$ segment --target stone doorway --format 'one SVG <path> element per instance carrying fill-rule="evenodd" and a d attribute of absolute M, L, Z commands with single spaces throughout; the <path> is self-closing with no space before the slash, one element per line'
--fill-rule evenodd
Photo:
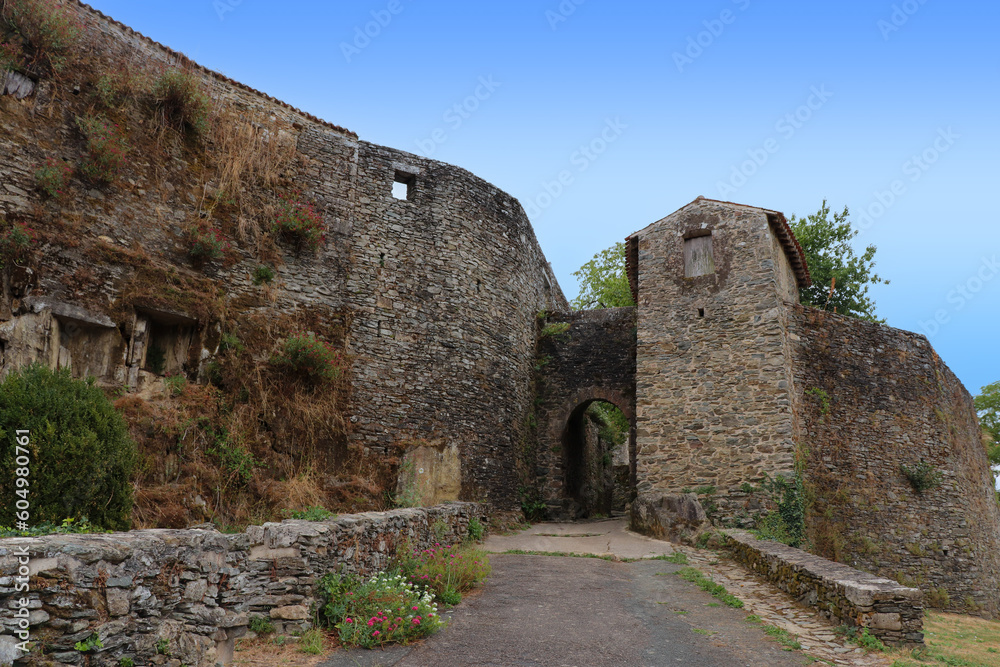
<path fill-rule="evenodd" d="M 627 504 L 631 499 L 633 486 L 631 472 L 634 467 L 634 449 L 632 445 L 632 422 L 615 404 L 602 400 L 589 400 L 580 404 L 570 414 L 563 437 L 563 482 L 565 514 L 572 518 L 599 518 L 623 515 Z"/>

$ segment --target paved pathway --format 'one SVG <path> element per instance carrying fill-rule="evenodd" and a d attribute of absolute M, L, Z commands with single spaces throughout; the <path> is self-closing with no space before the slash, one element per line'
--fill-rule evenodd
<path fill-rule="evenodd" d="M 891 663 L 880 656 L 868 655 L 835 635 L 828 623 L 809 610 L 797 606 L 790 598 L 733 564 L 718 560 L 714 553 L 679 546 L 626 532 L 620 520 L 563 524 L 539 524 L 517 535 L 488 537 L 486 548 L 491 551 L 523 550 L 614 555 L 620 558 L 647 558 L 682 550 L 692 563 L 746 602 L 741 611 L 719 606 L 713 597 L 671 574 L 682 566 L 659 560 L 612 562 L 598 559 L 502 554 L 492 557 L 494 572 L 484 589 L 451 612 L 450 627 L 418 645 L 377 651 L 339 651 L 323 661 L 319 667 L 399 667 L 459 665 L 584 667 L 609 665 L 772 666 L 778 667 L 808 664 L 807 654 L 837 665 L 882 666 Z M 805 652 L 787 652 L 744 618 L 751 613 L 798 636 Z"/>

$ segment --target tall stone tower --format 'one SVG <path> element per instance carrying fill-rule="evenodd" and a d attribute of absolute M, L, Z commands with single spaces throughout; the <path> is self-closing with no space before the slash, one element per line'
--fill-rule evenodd
<path fill-rule="evenodd" d="M 640 501 L 665 493 L 678 493 L 685 488 L 716 486 L 717 519 L 727 520 L 742 508 L 741 483 L 759 481 L 765 473 L 772 475 L 793 472 L 795 449 L 792 373 L 786 302 L 797 303 L 799 286 L 808 286 L 810 279 L 801 249 L 780 212 L 700 198 L 628 238 L 629 277 L 638 307 L 636 384 L 636 488 Z"/>

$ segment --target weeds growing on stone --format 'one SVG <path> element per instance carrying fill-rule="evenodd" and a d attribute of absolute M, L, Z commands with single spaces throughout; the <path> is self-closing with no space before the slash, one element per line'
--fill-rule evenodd
<path fill-rule="evenodd" d="M 157 77 L 153 82 L 150 93 L 155 109 L 159 112 L 161 121 L 167 125 L 196 136 L 207 134 L 212 106 L 211 101 L 200 79 L 193 71 L 169 68 Z"/>
<path fill-rule="evenodd" d="M 36 170 L 34 175 L 37 186 L 47 198 L 58 200 L 64 195 L 67 183 L 73 174 L 73 166 L 64 161 L 48 158 L 43 166 Z"/>
<path fill-rule="evenodd" d="M 311 251 L 318 250 L 325 240 L 325 227 L 322 215 L 317 212 L 312 204 L 293 197 L 287 197 L 272 226 L 272 231 L 293 243 L 298 248 L 304 247 Z"/>
<path fill-rule="evenodd" d="M 26 257 L 34 241 L 34 232 L 23 223 L 15 222 L 7 222 L 0 218 L 0 270 L 9 264 L 19 262 Z"/>
<path fill-rule="evenodd" d="M 765 625 L 763 629 L 766 634 L 777 641 L 783 646 L 789 649 L 796 650 L 800 650 L 802 646 L 795 637 L 782 628 L 771 625 Z"/>
<path fill-rule="evenodd" d="M 716 597 L 726 605 L 733 608 L 741 608 L 745 605 L 742 601 L 727 592 L 724 586 L 716 583 L 695 568 L 687 567 L 679 570 L 675 573 L 683 579 L 697 585 L 698 587 Z"/>
<path fill-rule="evenodd" d="M 271 364 L 284 369 L 293 374 L 315 383 L 329 382 L 338 378 L 343 372 L 344 363 L 340 351 L 318 339 L 311 333 L 305 334 L 294 334 L 287 337 L 280 353 L 271 358 Z"/>
<path fill-rule="evenodd" d="M 116 181 L 125 167 L 129 145 L 125 135 L 118 125 L 101 116 L 86 115 L 75 120 L 86 141 L 86 149 L 79 170 L 80 175 L 86 180 L 98 185 L 107 185 Z"/>
<path fill-rule="evenodd" d="M 80 41 L 83 30 L 83 25 L 79 17 L 69 7 L 54 0 L 6 0 L 2 5 L 2 19 L 13 28 L 24 43 L 24 66 L 30 69 L 48 67 L 54 72 L 62 71 L 69 62 Z"/>

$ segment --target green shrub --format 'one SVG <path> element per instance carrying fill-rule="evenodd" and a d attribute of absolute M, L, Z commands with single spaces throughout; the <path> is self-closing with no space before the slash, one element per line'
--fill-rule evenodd
<path fill-rule="evenodd" d="M 254 285 L 260 286 L 264 284 L 271 284 L 275 277 L 275 271 L 270 267 L 266 265 L 259 265 L 254 270 L 252 278 Z"/>
<path fill-rule="evenodd" d="M 299 248 L 304 247 L 312 251 L 319 249 L 325 240 L 323 216 L 317 212 L 312 204 L 287 196 L 272 226 L 272 231 L 295 244 Z"/>
<path fill-rule="evenodd" d="M 34 239 L 34 232 L 23 223 L 9 223 L 0 218 L 0 270 L 9 264 L 19 262 L 26 258 Z"/>
<path fill-rule="evenodd" d="M 117 124 L 112 123 L 102 116 L 89 115 L 76 118 L 76 123 L 86 140 L 86 149 L 79 170 L 81 177 L 97 185 L 107 185 L 117 180 L 125 166 L 129 146 L 125 135 Z"/>
<path fill-rule="evenodd" d="M 168 125 L 197 136 L 207 134 L 212 107 L 211 100 L 198 76 L 193 72 L 171 67 L 153 81 L 151 92 L 154 105 L 161 115 L 163 121 Z"/>
<path fill-rule="evenodd" d="M 30 523 L 58 522 L 67 517 L 77 519 L 87 516 L 94 525 L 110 529 L 128 529 L 132 507 L 131 477 L 136 461 L 136 446 L 129 436 L 127 425 L 102 392 L 89 381 L 74 380 L 67 369 L 55 372 L 36 363 L 10 374 L 0 386 L 0 516 L 15 516 L 16 479 L 29 479 Z M 28 448 L 28 466 L 19 465 L 17 446 Z M 27 467 L 30 476 L 18 477 L 14 470 Z M 28 437 L 15 440 L 20 429 L 29 431 Z"/>
<path fill-rule="evenodd" d="M 343 358 L 341 352 L 328 344 L 316 338 L 312 333 L 291 335 L 284 342 L 281 352 L 271 358 L 270 363 L 300 377 L 316 382 L 330 382 L 340 377 L 343 372 Z"/>
<path fill-rule="evenodd" d="M 335 628 L 339 633 L 339 639 L 346 646 L 376 647 L 391 643 L 405 644 L 412 640 L 428 636 L 445 625 L 438 615 L 433 593 L 422 593 L 400 575 L 380 573 L 365 581 L 351 574 L 329 573 L 319 580 L 319 619 L 325 626 Z"/>
<path fill-rule="evenodd" d="M 777 510 L 770 513 L 759 519 L 754 533 L 758 538 L 778 541 L 793 547 L 800 547 L 805 537 L 805 506 L 803 486 L 801 476 L 797 474 L 792 477 L 778 476 L 774 478 L 765 478 L 761 485 L 762 490 L 768 493 L 771 499 L 777 506 Z"/>
<path fill-rule="evenodd" d="M 0 526 L 0 537 L 30 537 L 57 534 L 88 534 L 106 532 L 90 523 L 87 518 L 76 520 L 69 518 L 59 523 L 45 522 L 33 525 L 26 530 L 17 530 L 16 528 Z"/>
<path fill-rule="evenodd" d="M 184 231 L 184 236 L 187 247 L 187 255 L 196 263 L 202 263 L 222 258 L 230 250 L 231 245 L 219 231 L 204 223 L 188 226 Z"/>
<path fill-rule="evenodd" d="M 488 577 L 491 571 L 489 556 L 482 550 L 463 547 L 457 546 L 437 546 L 419 551 L 403 549 L 397 557 L 401 574 L 417 588 L 431 592 L 445 603 L 450 605 L 457 604 L 461 599 L 461 593 L 473 589 Z"/>
<path fill-rule="evenodd" d="M 275 632 L 275 627 L 272 621 L 267 616 L 250 616 L 249 623 L 249 630 L 259 635 L 271 634 L 271 633 Z"/>
<path fill-rule="evenodd" d="M 27 66 L 47 66 L 54 71 L 59 72 L 69 63 L 71 54 L 78 48 L 83 30 L 83 25 L 77 14 L 67 6 L 54 0 L 7 0 L 3 4 L 3 18 L 20 36 L 27 43 L 29 60 Z"/>
<path fill-rule="evenodd" d="M 65 161 L 48 158 L 45 165 L 36 170 L 35 175 L 36 183 L 41 191 L 49 198 L 58 200 L 63 196 L 67 182 L 72 176 L 74 167 Z"/>
<path fill-rule="evenodd" d="M 291 519 L 313 521 L 323 521 L 337 516 L 325 508 L 320 506 L 312 506 L 302 510 L 284 510 L 283 513 Z"/>
<path fill-rule="evenodd" d="M 907 478 L 915 490 L 921 494 L 925 491 L 939 486 L 943 480 L 943 474 L 937 470 L 931 464 L 921 461 L 909 466 L 900 463 L 900 470 Z"/>
<path fill-rule="evenodd" d="M 481 542 L 485 533 L 485 528 L 478 518 L 471 517 L 468 526 L 468 540 L 475 542 Z"/>

